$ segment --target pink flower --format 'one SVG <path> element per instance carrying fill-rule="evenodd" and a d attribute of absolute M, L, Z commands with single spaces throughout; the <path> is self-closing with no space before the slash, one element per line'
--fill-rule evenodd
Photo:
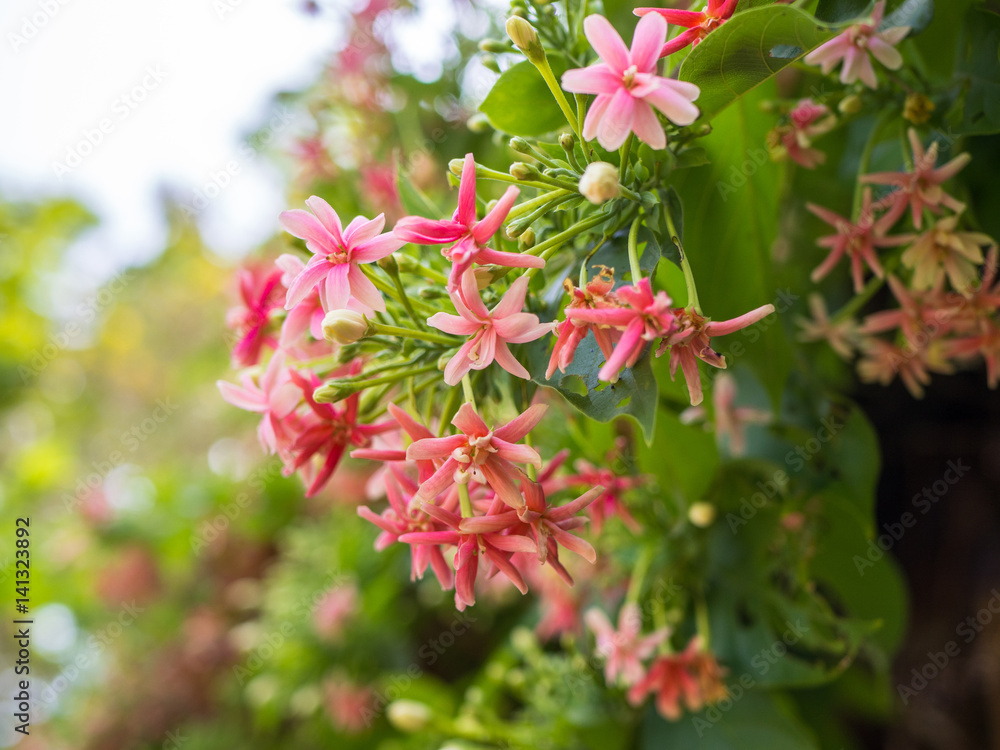
<path fill-rule="evenodd" d="M 644 277 L 631 287 L 622 287 L 616 291 L 616 296 L 630 307 L 596 309 L 588 308 L 571 308 L 566 311 L 567 318 L 579 322 L 624 329 L 620 341 L 597 375 L 601 380 L 615 381 L 622 367 L 633 367 L 650 341 L 670 335 L 676 328 L 675 316 L 670 306 L 672 301 L 662 290 L 654 296 L 649 279 Z"/>
<path fill-rule="evenodd" d="M 224 400 L 241 409 L 262 414 L 263 418 L 258 429 L 258 436 L 263 447 L 272 453 L 283 454 L 289 446 L 290 438 L 285 421 L 301 401 L 301 392 L 292 381 L 289 369 L 285 365 L 285 357 L 281 351 L 276 351 L 256 384 L 250 373 L 245 372 L 241 378 L 241 386 L 219 380 L 217 385 Z"/>
<path fill-rule="evenodd" d="M 591 330 L 606 359 L 612 355 L 614 343 L 621 338 L 618 330 L 585 323 L 566 317 L 564 321 L 556 327 L 558 334 L 545 375 L 546 379 L 550 379 L 557 369 L 563 373 L 573 360 L 577 348 Z M 620 304 L 612 292 L 614 282 L 611 269 L 602 266 L 599 275 L 587 283 L 583 289 L 577 289 L 568 278 L 564 282 L 564 287 L 571 298 L 566 310 L 581 308 L 594 309 L 617 308 Z"/>
<path fill-rule="evenodd" d="M 978 268 L 984 261 L 982 247 L 994 246 L 993 239 L 984 233 L 957 231 L 959 216 L 953 215 L 938 220 L 935 224 L 917 238 L 901 257 L 903 264 L 913 270 L 912 286 L 917 289 L 930 289 L 942 273 L 946 274 L 953 289 L 964 295 L 971 295 L 976 287 L 975 282 L 978 275 Z"/>
<path fill-rule="evenodd" d="M 507 345 L 523 343 L 538 339 L 553 329 L 554 323 L 541 324 L 535 314 L 521 312 L 524 305 L 529 280 L 525 275 L 516 279 L 493 309 L 488 311 L 480 297 L 474 273 L 466 272 L 461 278 L 461 289 L 450 294 L 459 316 L 438 312 L 427 320 L 429 325 L 450 334 L 471 337 L 450 360 L 444 371 L 444 380 L 449 385 L 457 385 L 469 371 L 486 369 L 494 360 L 515 377 L 530 379 L 529 373 L 514 357 Z"/>
<path fill-rule="evenodd" d="M 357 424 L 357 416 L 360 394 L 356 393 L 338 404 L 318 403 L 313 399 L 313 392 L 323 383 L 313 372 L 301 373 L 291 370 L 291 378 L 300 389 L 310 410 L 304 417 L 304 423 L 291 447 L 293 458 L 291 470 L 300 470 L 315 456 L 322 459 L 318 470 L 309 482 L 306 497 L 313 497 L 328 482 L 349 444 L 365 448 L 370 442 L 371 437 L 396 428 L 395 421 L 386 421 L 370 425 Z"/>
<path fill-rule="evenodd" d="M 664 44 L 659 53 L 659 57 L 665 57 L 689 45 L 696 46 L 709 33 L 731 17 L 736 8 L 737 0 L 709 0 L 705 10 L 701 12 L 694 11 L 643 7 L 635 9 L 634 13 L 639 16 L 655 13 L 661 16 L 668 22 L 689 29 Z"/>
<path fill-rule="evenodd" d="M 594 525 L 594 533 L 599 534 L 607 517 L 618 516 L 627 527 L 634 532 L 639 532 L 640 526 L 628 511 L 623 494 L 649 481 L 647 476 L 620 476 L 608 468 L 600 468 L 582 459 L 575 462 L 574 466 L 575 474 L 557 480 L 557 486 L 561 487 L 604 486 L 604 491 L 589 508 L 589 513 Z"/>
<path fill-rule="evenodd" d="M 827 74 L 839 63 L 843 62 L 840 77 L 842 83 L 849 84 L 859 80 L 874 90 L 878 84 L 869 54 L 873 56 L 888 69 L 895 70 L 902 66 L 903 58 L 894 47 L 905 38 L 910 30 L 909 26 L 894 27 L 881 32 L 877 31 L 884 13 L 885 0 L 879 0 L 868 23 L 855 24 L 806 55 L 803 62 L 813 65 L 820 65 L 823 73 Z"/>
<path fill-rule="evenodd" d="M 433 476 L 421 483 L 418 495 L 423 500 L 430 501 L 451 485 L 468 483 L 472 480 L 481 484 L 488 484 L 502 501 L 514 509 L 525 505 L 518 486 L 521 474 L 514 464 L 531 464 L 539 468 L 542 463 L 537 452 L 529 446 L 517 445 L 540 421 L 547 408 L 543 405 L 534 405 L 513 420 L 491 431 L 477 414 L 471 404 L 465 403 L 451 422 L 460 430 L 459 434 L 441 438 L 426 438 L 415 441 L 407 450 L 407 458 L 413 460 L 444 460 Z"/>
<path fill-rule="evenodd" d="M 879 382 L 882 386 L 889 385 L 897 374 L 914 398 L 922 398 L 924 394 L 924 387 L 931 382 L 930 371 L 948 374 L 954 371 L 946 358 L 957 353 L 953 350 L 949 350 L 943 342 L 932 342 L 926 347 L 913 348 L 908 344 L 902 347 L 878 338 L 864 339 L 861 345 L 863 356 L 857 363 L 857 372 L 863 382 Z"/>
<path fill-rule="evenodd" d="M 729 452 L 734 456 L 744 455 L 746 448 L 745 426 L 753 424 L 769 424 L 772 416 L 769 412 L 749 407 L 739 407 L 735 406 L 736 394 L 736 386 L 735 379 L 726 373 L 719 373 L 713 384 L 713 401 L 717 441 L 728 437 Z"/>
<path fill-rule="evenodd" d="M 379 705 L 376 694 L 369 688 L 355 683 L 345 677 L 339 676 L 328 678 L 324 684 L 324 705 L 332 725 L 336 730 L 349 734 L 360 734 L 370 726 L 371 720 L 376 715 Z"/>
<path fill-rule="evenodd" d="M 585 616 L 586 624 L 595 635 L 596 645 L 596 653 L 605 660 L 605 678 L 609 685 L 620 684 L 626 686 L 632 686 L 644 678 L 646 672 L 641 662 L 652 656 L 658 645 L 668 637 L 668 630 L 664 627 L 648 635 L 641 637 L 642 625 L 642 616 L 638 605 L 633 602 L 623 605 L 619 613 L 617 631 L 611 624 L 604 612 L 596 608 L 589 609 Z"/>
<path fill-rule="evenodd" d="M 565 581 L 572 586 L 572 579 L 558 560 L 558 545 L 579 555 L 592 564 L 596 561 L 596 552 L 590 543 L 568 532 L 585 524 L 586 518 L 576 516 L 578 512 L 591 504 L 604 490 L 602 486 L 595 487 L 565 505 L 551 508 L 546 501 L 544 490 L 540 484 L 522 476 L 521 481 L 524 504 L 516 510 L 517 518 L 530 528 L 536 542 L 539 562 L 549 562 Z"/>
<path fill-rule="evenodd" d="M 227 325 L 235 330 L 238 340 L 232 351 L 232 361 L 239 366 L 251 366 L 259 361 L 262 348 L 266 346 L 274 348 L 278 345 L 269 328 L 271 311 L 281 307 L 285 289 L 281 282 L 281 271 L 273 268 L 242 268 L 237 273 L 241 304 L 233 307 L 227 313 Z"/>
<path fill-rule="evenodd" d="M 475 161 L 470 152 L 465 158 L 459 188 L 458 206 L 451 220 L 438 221 L 414 216 L 401 218 L 394 228 L 395 236 L 407 242 L 418 244 L 454 244 L 441 252 L 453 265 L 448 284 L 449 291 L 458 290 L 462 276 L 474 264 L 493 264 L 506 267 L 531 268 L 544 268 L 545 261 L 529 254 L 502 252 L 490 248 L 486 245 L 501 226 L 519 194 L 519 188 L 510 186 L 493 209 L 481 220 L 477 220 Z"/>
<path fill-rule="evenodd" d="M 813 169 L 825 162 L 826 156 L 822 151 L 812 148 L 812 138 L 827 132 L 835 126 L 836 118 L 825 105 L 817 104 L 810 99 L 802 99 L 789 114 L 789 125 L 774 129 L 768 137 L 772 158 L 777 161 L 787 157 L 807 169 Z"/>
<path fill-rule="evenodd" d="M 315 606 L 313 612 L 313 625 L 316 632 L 326 641 L 335 642 L 339 639 L 347 622 L 357 609 L 357 587 L 351 583 L 331 589 L 326 592 Z"/>
<path fill-rule="evenodd" d="M 387 256 L 406 243 L 391 233 L 381 234 L 385 220 L 382 214 L 371 220 L 358 216 L 344 230 L 338 215 L 327 202 L 315 195 L 305 201 L 313 213 L 298 209 L 282 212 L 279 217 L 282 225 L 289 233 L 306 241 L 306 246 L 313 254 L 303 269 L 290 283 L 285 308 L 291 310 L 303 300 L 322 281 L 328 309 L 346 308 L 352 297 L 372 310 L 385 311 L 385 303 L 375 287 L 360 269 L 359 264 L 373 262 Z"/>
<path fill-rule="evenodd" d="M 692 405 L 699 405 L 703 398 L 702 385 L 697 366 L 697 358 L 716 368 L 725 369 L 727 365 L 724 357 L 711 348 L 711 337 L 724 336 L 752 325 L 775 311 L 773 304 L 766 304 L 739 317 L 726 321 L 711 321 L 697 314 L 693 310 L 681 309 L 675 310 L 679 326 L 678 333 L 661 343 L 661 354 L 664 347 L 670 346 L 670 372 L 673 379 L 679 364 L 685 377 Z"/>
<path fill-rule="evenodd" d="M 965 205 L 942 190 L 941 185 L 956 175 L 972 159 L 968 153 L 960 154 L 942 166 L 935 169 L 938 152 L 938 142 L 933 142 L 926 152 L 915 129 L 909 128 L 908 137 L 913 153 L 914 168 L 912 172 L 885 172 L 869 174 L 860 178 L 861 183 L 895 186 L 899 188 L 877 202 L 876 208 L 889 208 L 880 221 L 881 228 L 888 229 L 910 208 L 914 227 L 921 230 L 924 207 L 936 214 L 940 214 L 942 205 L 958 213 L 965 209 Z"/>
<path fill-rule="evenodd" d="M 657 62 L 666 37 L 667 23 L 660 14 L 654 13 L 639 19 L 630 51 L 608 20 L 600 15 L 590 15 L 584 21 L 584 29 L 588 40 L 600 56 L 601 61 L 588 67 L 566 71 L 562 77 L 562 87 L 569 92 L 597 95 L 586 116 L 582 137 L 587 140 L 596 138 L 604 149 L 614 150 L 623 145 L 630 131 L 654 149 L 666 148 L 665 130 L 657 117 L 654 107 L 676 125 L 685 126 L 694 122 L 700 112 L 692 102 L 699 96 L 699 88 L 693 84 L 657 76 Z"/>
<path fill-rule="evenodd" d="M 841 321 L 834 322 L 829 316 L 826 304 L 822 296 L 814 293 L 809 298 L 808 302 L 812 318 L 797 317 L 796 321 L 802 330 L 798 339 L 805 342 L 817 342 L 825 339 L 838 356 L 845 360 L 851 360 L 860 338 L 856 321 L 852 318 L 848 318 Z"/>
<path fill-rule="evenodd" d="M 863 204 L 857 224 L 827 209 L 812 203 L 807 203 L 807 209 L 815 215 L 835 228 L 837 233 L 817 239 L 817 245 L 831 248 L 827 258 L 812 272 L 811 277 L 814 282 L 823 279 L 845 255 L 849 256 L 855 293 L 859 293 L 864 286 L 863 263 L 867 264 L 879 279 L 885 275 L 874 248 L 891 247 L 905 244 L 913 238 L 908 235 L 886 237 L 880 223 L 876 221 L 872 204 L 871 189 L 865 188 L 863 196 Z"/>
<path fill-rule="evenodd" d="M 947 356 L 961 358 L 971 357 L 977 354 L 983 356 L 987 369 L 987 380 L 989 388 L 996 389 L 1000 383 L 1000 326 L 991 318 L 986 318 L 980 322 L 979 331 L 970 336 L 957 339 L 945 345 L 944 352 Z"/>
<path fill-rule="evenodd" d="M 655 694 L 657 711 L 665 718 L 674 721 L 680 718 L 682 711 L 680 706 L 681 700 L 689 711 L 696 712 L 706 705 L 717 702 L 727 695 L 727 689 L 723 681 L 723 671 L 712 654 L 701 650 L 701 640 L 697 635 L 689 643 L 683 652 L 659 657 L 640 681 L 634 684 L 628 694 L 628 701 L 635 706 L 639 705 L 648 694 Z"/>

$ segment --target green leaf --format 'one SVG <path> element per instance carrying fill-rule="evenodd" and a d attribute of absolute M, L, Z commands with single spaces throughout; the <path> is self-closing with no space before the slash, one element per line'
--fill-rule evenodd
<path fill-rule="evenodd" d="M 969 79 L 961 121 L 955 129 L 956 133 L 966 135 L 982 135 L 1000 132 L 1000 60 L 997 55 L 1000 44 L 1000 15 L 986 10 L 973 9 L 967 13 L 961 46 L 961 58 L 957 69 Z"/>
<path fill-rule="evenodd" d="M 480 106 L 480 110 L 485 114 L 494 128 L 511 135 L 524 136 L 538 136 L 557 130 L 566 124 L 566 119 L 541 75 L 530 61 L 522 61 L 503 72 Z M 557 81 L 568 67 L 565 59 L 558 55 L 549 55 L 548 58 Z"/>
<path fill-rule="evenodd" d="M 784 288 L 778 285 L 771 270 L 771 248 L 778 235 L 779 166 L 769 160 L 764 140 L 775 119 L 759 111 L 759 101 L 775 95 L 770 83 L 735 104 L 716 119 L 713 133 L 699 141 L 708 154 L 710 165 L 674 172 L 671 178 L 685 206 L 684 247 L 690 260 L 704 313 L 716 321 L 733 318 L 770 302 L 779 310 L 748 329 L 713 340 L 713 347 L 726 356 L 729 366 L 745 358 L 776 404 L 791 366 L 791 345 L 782 328 L 782 315 L 788 311 Z"/>
<path fill-rule="evenodd" d="M 833 36 L 834 30 L 822 26 L 812 16 L 796 8 L 785 6 L 766 6 L 739 13 L 710 34 L 687 56 L 681 67 L 679 77 L 700 87 L 701 93 L 696 103 L 704 119 L 710 119 L 736 100 L 774 75 L 795 60 Z M 774 55 L 775 48 L 779 48 L 780 57 Z"/>
<path fill-rule="evenodd" d="M 910 26 L 913 33 L 918 33 L 929 25 L 934 15 L 934 0 L 889 0 L 886 5 L 886 13 L 880 28 L 885 29 L 897 26 Z M 869 16 L 874 7 L 869 0 L 820 0 L 815 15 L 819 20 L 830 23 L 844 23 L 862 20 Z M 949 0 L 949 5 L 955 1 Z"/>
<path fill-rule="evenodd" d="M 440 218 L 443 214 L 427 195 L 418 189 L 410 178 L 409 174 L 405 173 L 403 169 L 403 159 L 397 159 L 396 182 L 401 204 L 408 214 L 422 217 L 435 219 Z"/>
<path fill-rule="evenodd" d="M 579 345 L 572 363 L 565 373 L 555 372 L 551 380 L 544 378 L 551 352 L 551 340 L 549 336 L 525 346 L 525 363 L 533 382 L 556 389 L 572 405 L 588 416 L 601 422 L 607 422 L 624 415 L 630 416 L 640 424 L 647 442 L 652 441 L 657 408 L 658 393 L 650 362 L 650 354 L 646 353 L 633 367 L 623 371 L 618 382 L 613 384 L 598 381 L 598 372 L 606 359 L 591 332 Z M 608 240 L 590 261 L 591 275 L 597 275 L 596 267 L 602 265 L 615 269 L 616 287 L 628 282 L 623 278 L 629 267 L 627 256 L 627 231 L 623 231 Z M 653 275 L 660 258 L 660 248 L 651 232 L 643 227 L 638 235 L 639 265 L 644 275 Z"/>
<path fill-rule="evenodd" d="M 818 750 L 819 746 L 811 733 L 781 696 L 741 688 L 731 677 L 727 682 L 731 687 L 732 695 L 729 700 L 677 722 L 668 722 L 650 708 L 642 724 L 639 747 L 643 750 L 665 750 L 669 748 L 688 750 Z"/>
<path fill-rule="evenodd" d="M 820 0 L 815 12 L 816 18 L 824 22 L 835 23 L 847 22 L 862 17 L 871 4 L 868 0 Z"/>

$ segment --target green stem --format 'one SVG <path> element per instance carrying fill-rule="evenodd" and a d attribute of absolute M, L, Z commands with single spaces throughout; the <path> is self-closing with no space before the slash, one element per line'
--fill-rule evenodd
<path fill-rule="evenodd" d="M 701 643 L 702 651 L 706 652 L 710 650 L 710 629 L 707 605 L 703 595 L 699 594 L 697 598 L 695 606 L 696 610 L 696 625 L 698 633 L 701 638 Z"/>
<path fill-rule="evenodd" d="M 453 387 L 449 389 L 447 398 L 441 416 L 441 420 L 438 430 L 438 437 L 443 437 L 449 425 L 459 407 L 459 403 L 463 390 Z M 431 393 L 432 399 L 432 403 L 436 401 Z M 430 424 L 429 418 L 426 424 Z"/>
<path fill-rule="evenodd" d="M 354 380 L 344 381 L 334 380 L 315 390 L 314 395 L 317 402 L 334 402 L 350 396 L 367 388 L 398 382 L 408 377 L 439 370 L 436 364 L 431 364 L 403 373 L 397 373 L 376 378 L 372 378 L 358 381 Z"/>
<path fill-rule="evenodd" d="M 395 287 L 388 283 L 366 264 L 358 264 L 360 269 L 379 291 L 402 304 L 402 302 Z M 417 308 L 423 308 L 423 312 L 434 314 L 437 310 L 418 300 L 412 300 L 411 303 Z"/>
<path fill-rule="evenodd" d="M 462 390 L 465 400 L 469 403 L 478 411 L 476 404 L 472 386 L 472 380 L 467 372 L 462 379 Z"/>
<path fill-rule="evenodd" d="M 519 180 L 508 173 L 498 171 L 476 164 L 475 173 L 477 177 L 514 184 L 520 186 L 533 187 L 548 191 L 552 190 L 552 185 L 542 182 L 527 180 Z"/>
<path fill-rule="evenodd" d="M 681 266 L 686 283 L 688 299 L 688 307 L 693 308 L 694 312 L 699 315 L 703 315 L 699 300 L 695 281 L 693 271 L 674 224 L 668 207 L 665 207 L 664 212 L 668 228 L 672 240 L 677 247 L 680 255 Z"/>
<path fill-rule="evenodd" d="M 393 271 L 387 271 L 391 278 L 397 291 L 401 303 L 412 321 L 418 330 L 424 331 L 425 327 L 424 323 L 416 313 L 411 302 L 404 286 L 403 286 L 397 266 L 393 266 Z"/>
<path fill-rule="evenodd" d="M 577 132 L 582 134 L 585 117 L 586 109 L 587 96 L 582 94 L 575 94 L 575 101 L 577 109 L 578 127 Z M 588 150 L 586 142 L 580 137 L 581 150 L 587 163 L 591 163 L 590 153 Z"/>
<path fill-rule="evenodd" d="M 582 141 L 581 132 L 578 114 L 573 112 L 559 84 L 556 80 L 553 72 L 547 58 L 543 58 L 539 61 L 531 60 L 541 74 L 572 129 L 577 137 Z"/>
<path fill-rule="evenodd" d="M 630 132 L 626 140 L 621 149 L 620 155 L 619 178 L 619 183 L 624 183 L 626 173 L 629 163 L 629 158 L 634 138 L 634 133 Z"/>
<path fill-rule="evenodd" d="M 423 340 L 448 346 L 454 346 L 457 342 L 456 338 L 446 335 L 438 334 L 428 331 L 418 330 L 383 324 L 375 322 L 371 324 L 370 328 L 376 334 L 381 334 L 406 338 L 411 338 Z"/>
<path fill-rule="evenodd" d="M 467 484 L 458 484 L 458 488 L 461 514 L 463 518 L 470 518 L 474 516 L 473 512 L 470 495 Z"/>
<path fill-rule="evenodd" d="M 551 201 L 556 200 L 568 195 L 574 195 L 577 191 L 570 191 L 566 189 L 559 188 L 545 193 L 532 199 L 516 205 L 508 214 L 508 222 L 521 216 L 532 212 Z"/>
<path fill-rule="evenodd" d="M 628 603 L 638 603 L 644 582 L 655 553 L 654 547 L 650 546 L 646 546 L 642 551 L 631 576 L 625 602 Z"/>
<path fill-rule="evenodd" d="M 641 216 L 637 216 L 633 222 L 629 232 L 628 241 L 628 256 L 630 267 L 632 285 L 636 285 L 641 280 L 642 276 L 638 255 L 637 240 L 638 230 L 641 223 Z"/>
<path fill-rule="evenodd" d="M 536 255 L 540 257 L 547 257 L 553 250 L 557 249 L 568 240 L 608 220 L 609 216 L 598 213 L 553 236 L 525 251 L 527 254 Z"/>
<path fill-rule="evenodd" d="M 877 120 L 866 142 L 859 159 L 857 178 L 855 186 L 852 209 L 852 220 L 857 222 L 862 207 L 864 190 L 860 179 L 868 170 L 874 148 L 878 141 L 878 135 L 883 125 L 893 114 L 892 110 L 884 110 Z"/>

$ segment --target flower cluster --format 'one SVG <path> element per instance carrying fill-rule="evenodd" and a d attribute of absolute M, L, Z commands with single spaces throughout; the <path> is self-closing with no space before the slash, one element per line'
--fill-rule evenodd
<path fill-rule="evenodd" d="M 943 188 L 971 159 L 965 152 L 938 167 L 938 141 L 925 148 L 916 130 L 908 130 L 910 168 L 904 171 L 863 174 L 859 177 L 860 210 L 854 222 L 814 203 L 806 205 L 810 211 L 834 227 L 837 233 L 821 238 L 817 244 L 831 249 L 827 257 L 813 272 L 814 280 L 824 279 L 845 256 L 850 262 L 855 294 L 866 291 L 864 268 L 867 264 L 879 282 L 886 281 L 899 307 L 870 314 L 859 324 L 853 319 L 854 303 L 831 319 L 821 301 L 812 301 L 813 319 L 802 321 L 804 341 L 827 340 L 838 354 L 847 360 L 859 351 L 858 372 L 862 380 L 888 385 L 898 375 L 914 396 L 921 397 L 932 372 L 951 373 L 959 363 L 981 356 L 987 364 L 989 385 L 995 388 L 1000 377 L 996 367 L 998 291 L 996 280 L 997 244 L 986 234 L 960 229 L 966 206 Z M 904 247 L 890 258 L 896 273 L 887 272 L 877 249 Z M 907 214 L 912 230 L 897 234 L 889 234 Z M 889 187 L 889 191 L 876 201 L 869 186 Z M 927 213 L 934 217 L 928 227 Z"/>

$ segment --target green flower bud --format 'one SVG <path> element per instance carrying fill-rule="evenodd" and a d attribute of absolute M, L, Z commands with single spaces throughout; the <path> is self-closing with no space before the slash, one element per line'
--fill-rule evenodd
<path fill-rule="evenodd" d="M 863 103 L 861 97 L 856 94 L 851 94 L 843 98 L 838 105 L 838 111 L 843 114 L 854 114 L 858 112 L 862 109 Z"/>
<path fill-rule="evenodd" d="M 706 528 L 712 524 L 716 517 L 716 507 L 710 503 L 700 501 L 691 505 L 688 511 L 688 519 L 694 525 L 700 528 Z"/>
<path fill-rule="evenodd" d="M 536 239 L 534 230 L 529 227 L 523 231 L 519 238 L 519 247 L 523 250 L 527 250 L 534 246 Z"/>
<path fill-rule="evenodd" d="M 529 164 L 522 162 L 514 162 L 509 169 L 509 173 L 518 180 L 531 180 L 537 178 L 539 175 L 538 170 Z"/>
<path fill-rule="evenodd" d="M 470 131 L 474 133 L 484 133 L 489 131 L 492 127 L 487 116 L 483 113 L 474 113 L 467 121 L 467 126 Z"/>
<path fill-rule="evenodd" d="M 514 43 L 532 63 L 541 62 L 545 59 L 545 53 L 538 38 L 537 32 L 528 21 L 519 15 L 513 15 L 507 22 L 505 27 L 508 35 Z"/>
<path fill-rule="evenodd" d="M 514 151 L 521 154 L 526 154 L 530 153 L 530 146 L 523 138 L 515 136 L 510 139 L 509 146 Z"/>
<path fill-rule="evenodd" d="M 403 732 L 412 733 L 420 732 L 427 728 L 433 718 L 433 714 L 428 706 L 416 701 L 403 699 L 394 701 L 387 707 L 387 717 L 392 725 L 397 729 Z"/>
<path fill-rule="evenodd" d="M 342 345 L 351 344 L 365 337 L 368 333 L 369 322 L 364 315 L 355 311 L 344 309 L 336 309 L 327 313 L 322 322 L 323 336 L 329 341 Z"/>

